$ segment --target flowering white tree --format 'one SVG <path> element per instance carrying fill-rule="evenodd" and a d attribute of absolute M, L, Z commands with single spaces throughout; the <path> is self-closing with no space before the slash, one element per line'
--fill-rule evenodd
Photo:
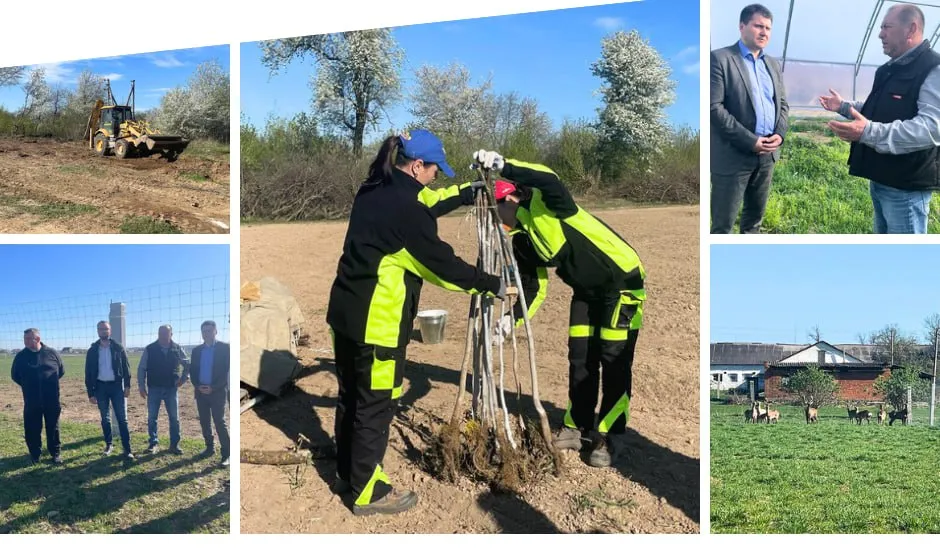
<path fill-rule="evenodd" d="M 12 67 L 6 67 L 0 68 L 0 87 L 11 86 L 19 83 L 26 74 L 27 68 L 24 66 L 14 66 Z"/>
<path fill-rule="evenodd" d="M 29 117 L 40 114 L 43 110 L 50 97 L 50 89 L 45 80 L 45 69 L 41 67 L 37 67 L 30 71 L 26 82 L 20 86 L 25 95 L 24 102 L 21 112 L 22 115 Z"/>
<path fill-rule="evenodd" d="M 670 132 L 663 109 L 675 100 L 675 83 L 669 79 L 671 69 L 658 52 L 634 30 L 628 33 L 620 31 L 602 40 L 602 57 L 591 66 L 592 73 L 607 83 L 600 89 L 605 105 L 599 111 L 599 130 L 606 141 L 621 145 L 645 159 L 659 151 Z"/>
<path fill-rule="evenodd" d="M 161 100 L 160 106 L 152 117 L 164 133 L 177 132 L 191 138 L 210 138 L 222 141 L 229 141 L 230 109 L 230 77 L 215 60 L 200 64 L 189 78 L 185 87 L 177 87 L 167 92 Z"/>
<path fill-rule="evenodd" d="M 491 83 L 489 79 L 475 87 L 471 83 L 471 77 L 469 69 L 458 63 L 453 63 L 444 69 L 424 64 L 416 73 L 417 86 L 411 96 L 411 112 L 417 120 L 416 124 L 426 127 L 440 134 L 478 138 L 482 138 L 488 130 L 488 115 L 493 96 L 489 93 Z"/>
<path fill-rule="evenodd" d="M 296 58 L 301 60 L 308 55 L 316 58 L 317 70 L 310 83 L 313 93 L 313 105 L 317 112 L 317 119 L 325 127 L 350 135 L 354 155 L 360 156 L 366 127 L 376 129 L 380 118 L 400 96 L 400 74 L 404 56 L 393 37 L 390 29 L 375 29 L 322 35 L 300 37 L 261 42 L 262 62 L 273 74 Z"/>

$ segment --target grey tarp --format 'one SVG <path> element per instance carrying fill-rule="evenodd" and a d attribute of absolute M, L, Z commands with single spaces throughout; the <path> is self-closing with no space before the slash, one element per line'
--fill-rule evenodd
<path fill-rule="evenodd" d="M 246 283 L 241 289 L 241 352 L 240 379 L 242 383 L 277 397 L 285 385 L 295 379 L 302 369 L 297 353 L 298 342 L 305 322 L 299 306 L 287 287 L 272 278 L 266 277 L 259 281 Z"/>

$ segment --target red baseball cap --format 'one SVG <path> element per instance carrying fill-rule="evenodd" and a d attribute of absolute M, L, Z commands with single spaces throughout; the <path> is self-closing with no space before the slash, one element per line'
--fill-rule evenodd
<path fill-rule="evenodd" d="M 494 184 L 494 194 L 497 201 L 504 199 L 507 195 L 511 194 L 516 191 L 516 187 L 512 184 L 508 182 L 500 180 L 496 180 Z"/>

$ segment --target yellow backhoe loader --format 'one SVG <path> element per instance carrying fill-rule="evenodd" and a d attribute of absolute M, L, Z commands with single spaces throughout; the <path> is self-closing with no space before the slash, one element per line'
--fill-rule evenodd
<path fill-rule="evenodd" d="M 131 80 L 131 88 L 125 105 L 119 105 L 113 95 L 109 80 L 106 81 L 108 99 L 96 101 L 89 117 L 83 139 L 89 141 L 89 146 L 100 156 L 106 156 L 113 153 L 116 157 L 122 159 L 134 156 L 145 157 L 155 154 L 160 154 L 170 162 L 175 161 L 179 155 L 189 145 L 189 140 L 177 135 L 163 135 L 157 130 L 152 128 L 148 122 L 135 119 L 135 82 Z"/>

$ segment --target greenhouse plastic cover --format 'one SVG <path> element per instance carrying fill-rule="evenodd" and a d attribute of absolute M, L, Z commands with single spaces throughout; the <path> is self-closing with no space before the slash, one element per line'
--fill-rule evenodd
<path fill-rule="evenodd" d="M 759 1 L 773 13 L 773 27 L 767 53 L 777 58 L 783 66 L 787 97 L 790 107 L 819 107 L 818 96 L 833 88 L 846 99 L 864 100 L 869 93 L 876 68 L 889 60 L 878 37 L 882 20 L 889 7 L 903 2 L 884 0 L 765 0 Z M 732 45 L 740 39 L 739 19 L 742 8 L 752 2 L 746 0 L 711 0 L 710 23 L 710 50 Z M 935 45 L 940 34 L 940 0 L 913 3 L 920 7 L 925 17 L 925 38 Z M 872 28 L 866 45 L 865 38 L 870 24 Z M 856 80 L 855 75 L 856 63 L 860 66 Z"/>

